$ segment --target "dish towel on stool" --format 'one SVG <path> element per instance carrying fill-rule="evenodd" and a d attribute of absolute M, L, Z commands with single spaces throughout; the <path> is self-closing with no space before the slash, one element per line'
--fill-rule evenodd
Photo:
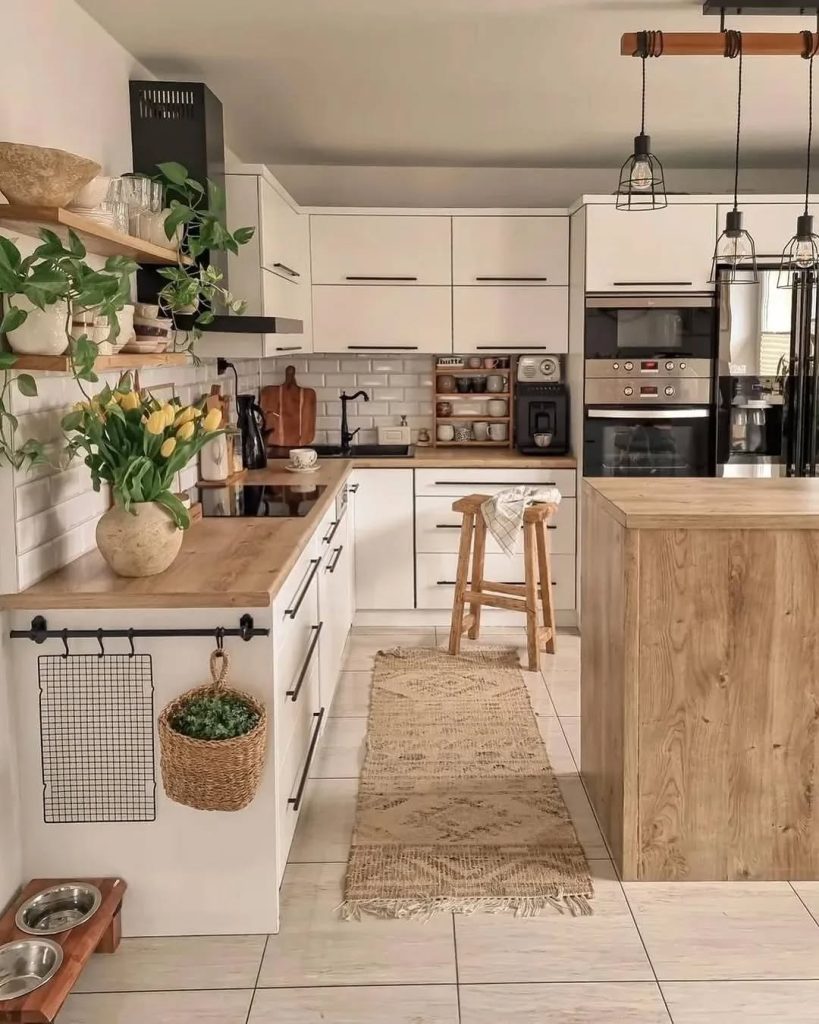
<path fill-rule="evenodd" d="M 503 490 L 482 504 L 481 509 L 487 528 L 508 557 L 512 557 L 516 552 L 520 536 L 525 508 L 536 503 L 560 504 L 561 496 L 557 487 L 530 487 L 523 485 Z"/>

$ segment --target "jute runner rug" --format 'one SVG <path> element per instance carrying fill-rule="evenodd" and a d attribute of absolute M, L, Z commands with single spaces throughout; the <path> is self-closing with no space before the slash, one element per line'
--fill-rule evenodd
<path fill-rule="evenodd" d="M 591 913 L 592 886 L 587 863 L 547 757 L 514 650 L 480 649 L 455 657 L 436 649 L 412 648 L 381 652 L 376 657 L 365 761 L 361 781 L 341 914 L 348 919 L 367 914 L 388 918 L 423 918 L 437 911 L 470 913 L 514 911 L 518 916 L 535 915 L 548 908 L 579 914 Z"/>

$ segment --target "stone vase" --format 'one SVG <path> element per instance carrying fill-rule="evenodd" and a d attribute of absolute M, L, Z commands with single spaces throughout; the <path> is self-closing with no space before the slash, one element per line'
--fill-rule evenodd
<path fill-rule="evenodd" d="M 171 565 L 179 553 L 183 537 L 183 531 L 177 527 L 165 508 L 156 502 L 133 503 L 130 511 L 117 504 L 103 514 L 96 526 L 96 543 L 103 557 L 116 574 L 125 577 L 146 577 L 161 573 Z"/>

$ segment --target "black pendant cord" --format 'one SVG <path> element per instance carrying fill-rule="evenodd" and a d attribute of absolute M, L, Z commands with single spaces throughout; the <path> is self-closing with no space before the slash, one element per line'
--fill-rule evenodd
<path fill-rule="evenodd" d="M 641 96 L 641 125 L 640 134 L 645 135 L 646 113 L 646 62 L 648 57 L 661 57 L 664 47 L 663 32 L 659 30 L 644 30 L 638 33 L 638 42 L 637 53 L 641 58 L 641 75 L 642 79 Z"/>
<path fill-rule="evenodd" d="M 742 105 L 743 52 L 742 47 L 742 33 L 737 30 L 726 30 L 725 35 L 725 57 L 731 59 L 738 59 L 737 118 L 735 154 L 734 197 L 734 211 L 738 211 L 738 189 L 740 158 L 741 125 Z"/>
<path fill-rule="evenodd" d="M 808 216 L 811 175 L 812 141 L 813 129 L 813 80 L 814 58 L 819 50 L 819 31 L 815 34 L 807 30 L 802 32 L 804 45 L 802 57 L 809 61 L 809 86 L 808 117 L 809 125 L 807 143 L 805 202 L 804 213 Z"/>

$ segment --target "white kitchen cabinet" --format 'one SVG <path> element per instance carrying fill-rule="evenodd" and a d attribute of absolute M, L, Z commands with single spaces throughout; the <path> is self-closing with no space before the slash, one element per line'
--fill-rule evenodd
<path fill-rule="evenodd" d="M 435 469 L 419 469 L 415 471 L 415 496 L 449 496 L 453 499 L 473 493 L 495 494 L 504 489 L 518 485 L 539 486 L 557 486 L 563 498 L 576 496 L 576 471 L 572 469 L 520 469 L 510 468 L 486 469 L 456 468 L 442 466 Z"/>
<path fill-rule="evenodd" d="M 804 212 L 804 204 L 784 203 L 780 204 L 766 203 L 750 203 L 739 205 L 743 215 L 743 226 L 752 236 L 756 249 L 757 258 L 778 264 L 785 246 L 796 233 L 798 217 Z M 723 231 L 726 214 L 733 208 L 729 205 L 720 205 L 719 210 L 718 231 Z M 819 207 L 811 205 L 808 211 L 815 216 L 819 215 Z"/>
<path fill-rule="evenodd" d="M 412 288 L 393 286 L 318 285 L 313 287 L 313 350 L 317 352 L 334 352 L 341 351 L 364 352 L 395 351 L 445 353 L 452 351 L 452 327 L 451 288 L 441 286 L 428 286 Z"/>
<path fill-rule="evenodd" d="M 708 282 L 716 239 L 717 211 L 714 204 L 679 204 L 648 212 L 628 212 L 616 209 L 614 205 L 591 205 L 587 207 L 586 257 L 586 292 L 635 291 L 707 291 L 712 289 Z"/>
<path fill-rule="evenodd" d="M 518 217 L 514 216 L 453 217 L 452 234 L 453 284 L 488 286 L 495 284 L 568 285 L 569 223 L 567 216 Z"/>
<path fill-rule="evenodd" d="M 262 265 L 269 271 L 289 280 L 298 282 L 309 278 L 309 217 L 296 211 L 265 178 L 259 178 L 259 198 Z"/>
<path fill-rule="evenodd" d="M 454 498 L 450 496 L 417 496 L 415 503 L 416 549 L 417 553 L 457 553 L 463 515 L 452 510 Z M 572 498 L 563 498 L 556 513 L 547 525 L 547 536 L 552 554 L 574 554 L 576 547 L 576 500 Z M 490 532 L 487 536 L 486 549 L 488 553 L 502 554 L 502 550 Z"/>
<path fill-rule="evenodd" d="M 419 553 L 417 557 L 417 605 L 419 609 L 452 609 L 458 557 L 457 553 Z M 555 555 L 550 557 L 554 608 L 561 611 L 575 609 L 575 555 Z M 484 564 L 484 578 L 496 582 L 522 584 L 524 580 L 523 554 L 517 554 L 511 559 L 504 554 L 486 552 Z M 523 625 L 523 618 L 519 612 L 498 612 L 495 608 L 483 611 L 489 622 L 489 617 L 518 626 Z"/>
<path fill-rule="evenodd" d="M 450 216 L 330 215 L 312 215 L 311 220 L 311 251 L 312 279 L 315 284 L 338 284 L 449 285 L 451 281 L 451 220 Z"/>
<path fill-rule="evenodd" d="M 413 469 L 362 469 L 356 471 L 355 481 L 359 486 L 355 498 L 355 602 L 357 610 L 386 610 L 409 609 L 414 608 L 414 550 Z"/>
<path fill-rule="evenodd" d="M 459 353 L 502 350 L 564 353 L 568 351 L 568 287 L 544 287 L 510 286 L 477 287 L 455 286 L 453 290 L 453 351 Z"/>
<path fill-rule="evenodd" d="M 322 560 L 319 576 L 319 617 L 322 625 L 319 639 L 320 661 L 320 701 L 322 706 L 330 709 L 341 670 L 344 647 L 352 624 L 354 609 L 354 597 L 352 587 L 354 554 L 352 533 L 349 528 L 350 522 L 345 510 L 340 514 L 334 509 L 325 519 L 319 531 Z"/>

